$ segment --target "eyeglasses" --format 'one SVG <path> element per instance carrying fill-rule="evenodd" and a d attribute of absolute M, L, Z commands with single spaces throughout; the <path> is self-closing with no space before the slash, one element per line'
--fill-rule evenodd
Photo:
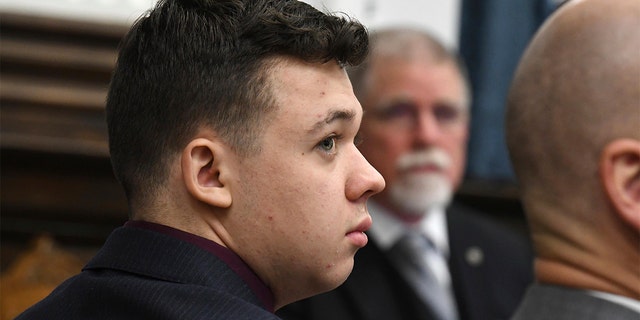
<path fill-rule="evenodd" d="M 462 106 L 444 103 L 435 104 L 428 108 L 421 108 L 412 102 L 400 101 L 379 107 L 370 109 L 365 113 L 367 117 L 371 117 L 379 121 L 395 128 L 408 129 L 416 128 L 421 112 L 431 112 L 435 120 L 441 127 L 445 128 L 465 124 L 468 116 L 466 108 Z"/>

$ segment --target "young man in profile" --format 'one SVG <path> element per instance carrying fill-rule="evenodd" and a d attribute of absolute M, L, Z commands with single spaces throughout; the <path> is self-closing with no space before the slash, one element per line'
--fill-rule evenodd
<path fill-rule="evenodd" d="M 296 1 L 237 0 L 217 1 L 161 0 L 150 13 L 138 21 L 124 39 L 108 96 L 106 109 L 113 168 L 127 195 L 131 220 L 113 232 L 95 258 L 87 264 L 82 273 L 66 281 L 49 296 L 21 315 L 21 319 L 277 319 L 273 312 L 286 304 L 339 286 L 352 270 L 354 253 L 368 242 L 364 232 L 372 223 L 365 204 L 368 198 L 384 188 L 384 180 L 353 144 L 363 114 L 343 66 L 360 64 L 367 52 L 367 32 L 359 23 L 317 12 L 312 6 Z"/>
<path fill-rule="evenodd" d="M 370 244 L 356 255 L 354 270 L 344 285 L 333 291 L 302 301 L 280 311 L 281 317 L 288 320 L 376 320 L 381 319 L 410 320 L 461 319 L 468 320 L 507 319 L 513 313 L 532 278 L 530 248 L 524 238 L 499 226 L 484 214 L 454 201 L 453 196 L 462 181 L 465 166 L 471 99 L 463 68 L 454 52 L 448 50 L 432 36 L 424 31 L 404 28 L 377 29 L 370 37 L 370 55 L 361 66 L 348 70 L 356 94 L 365 111 L 360 132 L 363 140 L 359 147 L 365 157 L 385 178 L 388 188 L 371 198 L 368 207 L 375 223 L 369 231 Z"/>

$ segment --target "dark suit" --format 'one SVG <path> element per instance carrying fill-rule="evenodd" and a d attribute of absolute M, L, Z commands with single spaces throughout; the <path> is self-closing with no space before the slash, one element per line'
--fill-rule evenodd
<path fill-rule="evenodd" d="M 527 287 L 532 282 L 532 258 L 530 246 L 524 239 L 497 226 L 478 214 L 455 204 L 447 213 L 449 232 L 450 259 L 449 264 L 455 294 L 461 319 L 476 320 L 508 319 L 515 310 Z M 433 319 L 431 310 L 422 302 L 384 254 L 372 240 L 368 245 L 356 254 L 354 270 L 345 283 L 336 290 L 307 299 L 286 307 L 277 313 L 284 319 L 311 320 L 404 320 Z"/>
<path fill-rule="evenodd" d="M 599 298 L 590 295 L 584 291 L 562 287 L 536 284 L 531 286 L 527 292 L 524 299 L 519 307 L 513 320 L 622 320 L 636 320 L 640 319 L 640 313 L 615 303 Z"/>
<path fill-rule="evenodd" d="M 115 230 L 98 253 L 87 265 L 80 274 L 67 280 L 46 298 L 22 314 L 18 319 L 222 319 L 278 319 L 275 315 L 261 307 L 259 300 L 242 279 L 221 260 L 211 253 L 195 245 L 158 232 L 132 227 L 122 227 Z"/>

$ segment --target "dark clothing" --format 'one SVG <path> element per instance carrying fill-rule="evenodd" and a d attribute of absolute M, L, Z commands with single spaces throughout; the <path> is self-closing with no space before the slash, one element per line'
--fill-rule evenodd
<path fill-rule="evenodd" d="M 524 238 L 499 227 L 477 213 L 460 206 L 453 206 L 447 213 L 449 232 L 450 259 L 449 266 L 460 317 L 460 319 L 467 320 L 508 319 L 514 312 L 527 287 L 533 279 L 532 266 L 532 252 L 529 244 Z M 283 308 L 278 313 L 283 319 L 312 320 L 330 319 L 335 320 L 422 320 L 433 319 L 432 311 L 423 303 L 410 286 L 374 242 L 370 241 L 368 245 L 356 254 L 354 270 L 345 283 L 333 291 L 303 300 Z"/>
<path fill-rule="evenodd" d="M 65 281 L 46 298 L 23 313 L 17 319 L 232 319 L 278 319 L 264 302 L 243 277 L 234 270 L 245 266 L 237 255 L 222 247 L 214 250 L 227 251 L 219 256 L 201 246 L 169 234 L 173 232 L 205 242 L 210 241 L 163 225 L 156 229 L 129 225 L 115 230 L 95 257 L 88 263 L 80 274 Z M 165 227 L 174 230 L 167 233 Z M 229 259 L 238 261 L 228 263 Z"/>

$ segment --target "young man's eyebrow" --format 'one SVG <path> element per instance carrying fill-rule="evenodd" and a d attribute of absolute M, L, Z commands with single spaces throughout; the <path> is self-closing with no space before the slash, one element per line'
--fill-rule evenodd
<path fill-rule="evenodd" d="M 341 120 L 352 121 L 356 117 L 356 113 L 350 110 L 346 110 L 342 109 L 343 110 L 332 110 L 322 119 L 316 122 L 308 132 L 314 132 L 318 131 L 327 125 L 337 120 Z"/>

